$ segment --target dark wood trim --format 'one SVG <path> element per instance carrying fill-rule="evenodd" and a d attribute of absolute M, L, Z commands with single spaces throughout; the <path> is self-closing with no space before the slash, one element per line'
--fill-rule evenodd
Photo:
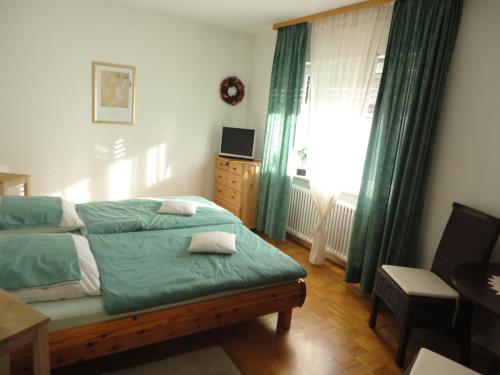
<path fill-rule="evenodd" d="M 286 238 L 293 242 L 294 242 L 300 245 L 309 250 L 311 249 L 311 245 L 310 243 L 299 238 L 288 232 L 286 234 Z"/>
<path fill-rule="evenodd" d="M 272 28 L 275 30 L 285 27 L 305 22 L 311 22 L 323 18 L 355 11 L 358 11 L 369 7 L 382 5 L 388 3 L 396 1 L 394 0 L 368 0 L 366 1 L 360 2 L 345 6 L 328 10 L 322 12 L 311 14 L 306 16 L 288 20 L 280 22 L 273 24 Z"/>

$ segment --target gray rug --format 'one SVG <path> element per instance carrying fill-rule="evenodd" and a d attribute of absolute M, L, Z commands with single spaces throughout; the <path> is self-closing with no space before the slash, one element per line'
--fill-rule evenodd
<path fill-rule="evenodd" d="M 215 346 L 209 348 L 173 357 L 168 358 L 164 360 L 122 370 L 110 373 L 107 375 L 201 375 L 242 375 L 233 363 L 230 358 L 220 346 Z"/>

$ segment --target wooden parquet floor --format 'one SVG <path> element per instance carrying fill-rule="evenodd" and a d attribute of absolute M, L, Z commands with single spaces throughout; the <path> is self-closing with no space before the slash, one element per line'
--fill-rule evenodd
<path fill-rule="evenodd" d="M 309 251 L 299 245 L 289 241 L 277 243 L 270 241 L 304 266 L 308 270 L 306 302 L 302 308 L 294 309 L 291 328 L 287 333 L 275 334 L 276 314 L 222 328 L 188 336 L 72 366 L 54 371 L 55 375 L 91 375 L 116 370 L 215 345 L 221 345 L 244 375 L 316 374 L 321 375 L 339 374 L 380 375 L 401 374 L 402 370 L 396 367 L 393 362 L 399 332 L 397 324 L 389 313 L 382 311 L 379 315 L 377 330 L 372 332 L 367 325 L 370 308 L 370 298 L 360 292 L 357 285 L 343 283 L 344 271 L 339 267 L 330 263 L 320 267 L 312 266 L 307 261 Z M 412 337 L 406 360 L 408 364 L 421 345 L 437 351 L 456 359 L 459 351 L 454 344 L 439 336 L 416 331 Z M 482 359 L 472 358 L 478 364 Z"/>

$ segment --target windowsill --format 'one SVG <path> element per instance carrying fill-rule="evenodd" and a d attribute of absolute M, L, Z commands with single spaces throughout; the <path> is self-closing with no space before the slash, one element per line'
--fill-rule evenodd
<path fill-rule="evenodd" d="M 308 177 L 304 176 L 295 175 L 293 176 L 292 177 L 292 184 L 295 179 L 296 183 L 293 185 L 295 185 L 302 188 L 309 189 L 310 189 L 310 181 Z M 355 205 L 357 204 L 358 196 L 354 194 L 350 193 L 343 192 L 339 195 L 338 200 L 349 202 Z"/>
<path fill-rule="evenodd" d="M 293 176 L 292 177 L 292 178 L 297 179 L 303 180 L 305 181 L 309 181 L 308 177 L 307 176 L 295 175 Z"/>

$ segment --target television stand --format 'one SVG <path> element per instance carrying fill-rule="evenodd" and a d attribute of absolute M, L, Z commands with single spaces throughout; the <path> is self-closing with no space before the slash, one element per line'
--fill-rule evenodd
<path fill-rule="evenodd" d="M 251 229 L 256 227 L 257 204 L 258 200 L 261 162 L 256 160 L 248 160 L 229 157 L 217 156 L 216 161 L 214 202 L 230 211 L 241 219 L 244 225 Z"/>

